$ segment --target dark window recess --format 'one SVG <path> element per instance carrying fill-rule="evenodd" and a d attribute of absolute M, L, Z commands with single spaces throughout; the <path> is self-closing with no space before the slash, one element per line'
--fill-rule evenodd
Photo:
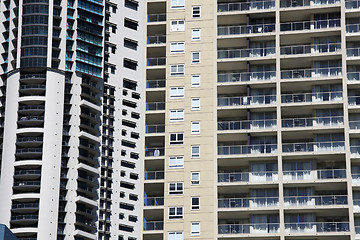
<path fill-rule="evenodd" d="M 114 55 L 116 52 L 116 46 L 112 46 L 111 49 L 111 51 Z"/>
<path fill-rule="evenodd" d="M 127 68 L 132 70 L 136 70 L 138 65 L 138 63 L 136 61 L 125 58 L 124 58 L 123 62 L 123 66 Z"/>
<path fill-rule="evenodd" d="M 122 146 L 130 147 L 131 148 L 135 148 L 136 146 L 136 144 L 135 143 L 130 141 L 122 140 Z"/>
<path fill-rule="evenodd" d="M 112 66 L 110 67 L 111 71 L 111 74 L 115 74 L 116 68 L 117 67 Z"/>
<path fill-rule="evenodd" d="M 139 3 L 137 1 L 131 0 L 125 0 L 125 7 L 132 9 L 136 11 L 138 10 Z"/>
<path fill-rule="evenodd" d="M 132 211 L 134 210 L 134 206 L 129 204 L 124 203 L 120 203 L 120 208 Z"/>
<path fill-rule="evenodd" d="M 124 47 L 131 48 L 129 49 L 137 50 L 138 44 L 138 42 L 137 41 L 126 38 L 124 38 Z"/>
<path fill-rule="evenodd" d="M 119 219 L 124 219 L 124 213 L 119 213 Z"/>
<path fill-rule="evenodd" d="M 128 92 L 125 88 L 123 91 L 123 95 L 126 96 L 128 95 Z"/>
<path fill-rule="evenodd" d="M 135 229 L 131 226 L 120 224 L 119 226 L 119 230 L 125 231 L 128 232 L 133 232 L 134 230 Z"/>
<path fill-rule="evenodd" d="M 122 125 L 133 128 L 136 128 L 136 123 L 131 121 L 126 120 L 122 120 Z"/>
<path fill-rule="evenodd" d="M 131 101 L 127 100 L 123 100 L 123 105 L 128 107 L 135 108 L 137 107 L 137 104 Z"/>
<path fill-rule="evenodd" d="M 126 173 L 125 171 L 121 171 L 120 174 L 121 177 L 125 177 Z"/>
<path fill-rule="evenodd" d="M 130 158 L 138 160 L 136 159 L 139 159 L 139 155 L 140 154 L 131 152 L 130 154 Z"/>
<path fill-rule="evenodd" d="M 139 200 L 138 199 L 138 196 L 134 194 L 129 194 L 129 199 L 135 201 Z"/>
<path fill-rule="evenodd" d="M 126 161 L 122 160 L 121 162 L 121 166 L 126 167 L 131 169 L 135 169 L 136 165 L 133 163 Z"/>
<path fill-rule="evenodd" d="M 135 185 L 134 184 L 123 181 L 120 182 L 120 187 L 122 187 L 133 190 L 134 188 L 135 190 Z"/>
<path fill-rule="evenodd" d="M 122 130 L 122 136 L 126 136 L 127 135 L 127 131 L 126 130 Z"/>
<path fill-rule="evenodd" d="M 129 215 L 129 221 L 133 222 L 137 222 L 137 217 L 135 216 Z M 129 237 L 129 239 L 130 239 L 130 238 Z"/>
<path fill-rule="evenodd" d="M 121 150 L 121 156 L 126 156 L 126 150 Z"/>
<path fill-rule="evenodd" d="M 136 30 L 137 30 L 138 26 L 138 22 L 134 20 L 127 18 L 125 18 L 124 21 L 124 26 L 131 29 Z"/>
<path fill-rule="evenodd" d="M 137 180 L 139 179 L 137 178 L 139 178 L 137 174 L 131 173 L 130 174 L 130 179 Z"/>
<path fill-rule="evenodd" d="M 138 139 L 139 138 L 139 134 L 134 132 L 131 132 L 131 138 Z"/>
<path fill-rule="evenodd" d="M 124 198 L 125 196 L 125 192 L 120 192 L 120 198 Z"/>
<path fill-rule="evenodd" d="M 132 98 L 136 99 L 140 99 L 140 94 L 138 93 L 133 92 L 132 94 Z"/>
<path fill-rule="evenodd" d="M 123 87 L 131 90 L 136 90 L 137 86 L 137 82 L 132 80 L 127 79 L 123 79 Z"/>
<path fill-rule="evenodd" d="M 131 115 L 131 117 L 135 119 L 139 119 L 140 118 L 140 114 L 135 112 L 132 112 Z"/>
<path fill-rule="evenodd" d="M 112 26 L 112 33 L 116 33 L 117 27 L 116 26 Z"/>

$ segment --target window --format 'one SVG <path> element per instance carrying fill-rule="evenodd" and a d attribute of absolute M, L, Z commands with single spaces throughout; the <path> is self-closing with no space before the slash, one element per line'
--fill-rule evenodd
<path fill-rule="evenodd" d="M 200 197 L 191 197 L 191 210 L 199 210 L 200 208 Z"/>
<path fill-rule="evenodd" d="M 170 133 L 170 145 L 174 145 L 183 144 L 184 142 L 184 138 L 183 133 Z"/>
<path fill-rule="evenodd" d="M 125 18 L 124 22 L 124 26 L 131 29 L 136 30 L 137 30 L 138 26 L 138 22 L 134 20 L 126 18 Z"/>
<path fill-rule="evenodd" d="M 171 65 L 170 68 L 170 76 L 183 76 L 184 74 L 184 64 L 179 64 L 177 65 Z"/>
<path fill-rule="evenodd" d="M 171 24 L 170 31 L 172 32 L 181 31 L 185 31 L 185 21 L 183 20 L 171 20 Z"/>
<path fill-rule="evenodd" d="M 183 168 L 184 166 L 184 157 L 182 156 L 170 156 L 169 159 L 169 167 L 170 169 L 179 168 Z"/>
<path fill-rule="evenodd" d="M 200 75 L 192 75 L 191 78 L 191 87 L 200 87 Z"/>
<path fill-rule="evenodd" d="M 199 158 L 200 156 L 200 146 L 198 145 L 192 145 L 191 148 L 191 158 Z"/>
<path fill-rule="evenodd" d="M 184 96 L 184 87 L 173 87 L 171 88 L 170 89 L 170 99 L 176 99 L 183 98 Z"/>
<path fill-rule="evenodd" d="M 125 7 L 132 9 L 137 11 L 139 4 L 137 1 L 133 0 L 125 0 Z"/>
<path fill-rule="evenodd" d="M 200 110 L 200 98 L 192 98 L 191 101 L 191 110 L 198 111 L 196 110 Z"/>
<path fill-rule="evenodd" d="M 192 172 L 191 175 L 191 185 L 199 185 L 200 183 L 200 172 Z"/>
<path fill-rule="evenodd" d="M 137 50 L 138 44 L 138 42 L 137 41 L 126 38 L 124 38 L 124 47 L 131 48 L 129 49 Z"/>
<path fill-rule="evenodd" d="M 174 9 L 181 9 L 185 7 L 185 0 L 171 0 L 171 8 Z"/>
<path fill-rule="evenodd" d="M 201 7 L 199 6 L 193 6 L 192 9 L 192 17 L 195 18 L 200 18 L 201 16 Z"/>
<path fill-rule="evenodd" d="M 191 122 L 191 134 L 200 134 L 200 122 L 196 121 L 198 122 Z"/>
<path fill-rule="evenodd" d="M 183 207 L 169 207 L 169 219 L 182 219 L 183 217 Z"/>
<path fill-rule="evenodd" d="M 195 64 L 201 63 L 200 62 L 200 52 L 192 52 L 192 63 Z"/>
<path fill-rule="evenodd" d="M 123 66 L 129 69 L 135 70 L 137 69 L 137 65 L 138 65 L 136 61 L 130 59 L 124 58 L 123 62 Z"/>
<path fill-rule="evenodd" d="M 179 121 L 183 121 L 184 119 L 184 110 L 170 110 L 170 121 L 172 122 Z"/>
<path fill-rule="evenodd" d="M 169 195 L 176 195 L 183 194 L 183 182 L 172 182 L 174 183 L 169 183 Z"/>
<path fill-rule="evenodd" d="M 184 53 L 185 43 L 183 42 L 172 42 L 170 45 L 170 53 L 173 54 L 180 53 Z"/>
<path fill-rule="evenodd" d="M 169 232 L 168 235 L 168 240 L 183 240 L 183 232 Z"/>
<path fill-rule="evenodd" d="M 200 29 L 192 29 L 192 41 L 199 41 L 201 37 Z"/>
<path fill-rule="evenodd" d="M 200 222 L 191 222 L 191 236 L 199 236 L 200 234 Z"/>

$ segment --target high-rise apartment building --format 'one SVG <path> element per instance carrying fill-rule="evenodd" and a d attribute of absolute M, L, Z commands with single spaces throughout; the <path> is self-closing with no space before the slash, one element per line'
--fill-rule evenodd
<path fill-rule="evenodd" d="M 147 20 L 147 43 L 146 90 L 145 137 L 143 235 L 143 240 L 164 239 L 242 239 L 293 240 L 297 239 L 330 240 L 360 239 L 360 147 L 359 122 L 360 86 L 360 1 L 326 0 L 211 1 L 205 0 L 148 0 L 146 8 Z"/>
<path fill-rule="evenodd" d="M 0 196 L 0 222 L 6 224 L 19 239 L 33 240 L 66 239 L 73 240 L 140 239 L 141 189 L 140 185 L 142 138 L 142 103 L 141 99 L 143 72 L 142 67 L 145 56 L 143 51 L 144 3 L 132 0 L 111 1 L 95 0 L 4 0 L 0 4 L 1 32 L 1 140 L 2 144 Z"/>

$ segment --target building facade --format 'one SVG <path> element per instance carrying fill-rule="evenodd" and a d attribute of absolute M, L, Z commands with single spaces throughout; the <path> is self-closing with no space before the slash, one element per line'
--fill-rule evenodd
<path fill-rule="evenodd" d="M 340 240 L 360 238 L 359 191 L 359 91 L 359 44 L 360 20 L 359 1 L 321 0 L 238 1 L 220 0 L 214 1 L 198 0 L 148 0 L 146 5 L 147 23 L 147 56 L 145 96 L 146 100 L 145 131 L 143 239 L 238 239 L 242 238 L 275 240 L 296 239 L 335 239 Z"/>

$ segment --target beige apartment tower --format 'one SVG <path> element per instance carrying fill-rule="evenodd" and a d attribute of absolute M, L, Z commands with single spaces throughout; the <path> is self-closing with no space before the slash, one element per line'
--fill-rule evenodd
<path fill-rule="evenodd" d="M 143 229 L 143 240 L 221 239 L 286 240 L 335 240 L 360 239 L 360 11 L 360 1 L 318 0 L 233 1 L 229 0 L 147 0 L 146 5 L 146 86 L 143 99 L 146 103 L 145 120 L 144 190 Z"/>

